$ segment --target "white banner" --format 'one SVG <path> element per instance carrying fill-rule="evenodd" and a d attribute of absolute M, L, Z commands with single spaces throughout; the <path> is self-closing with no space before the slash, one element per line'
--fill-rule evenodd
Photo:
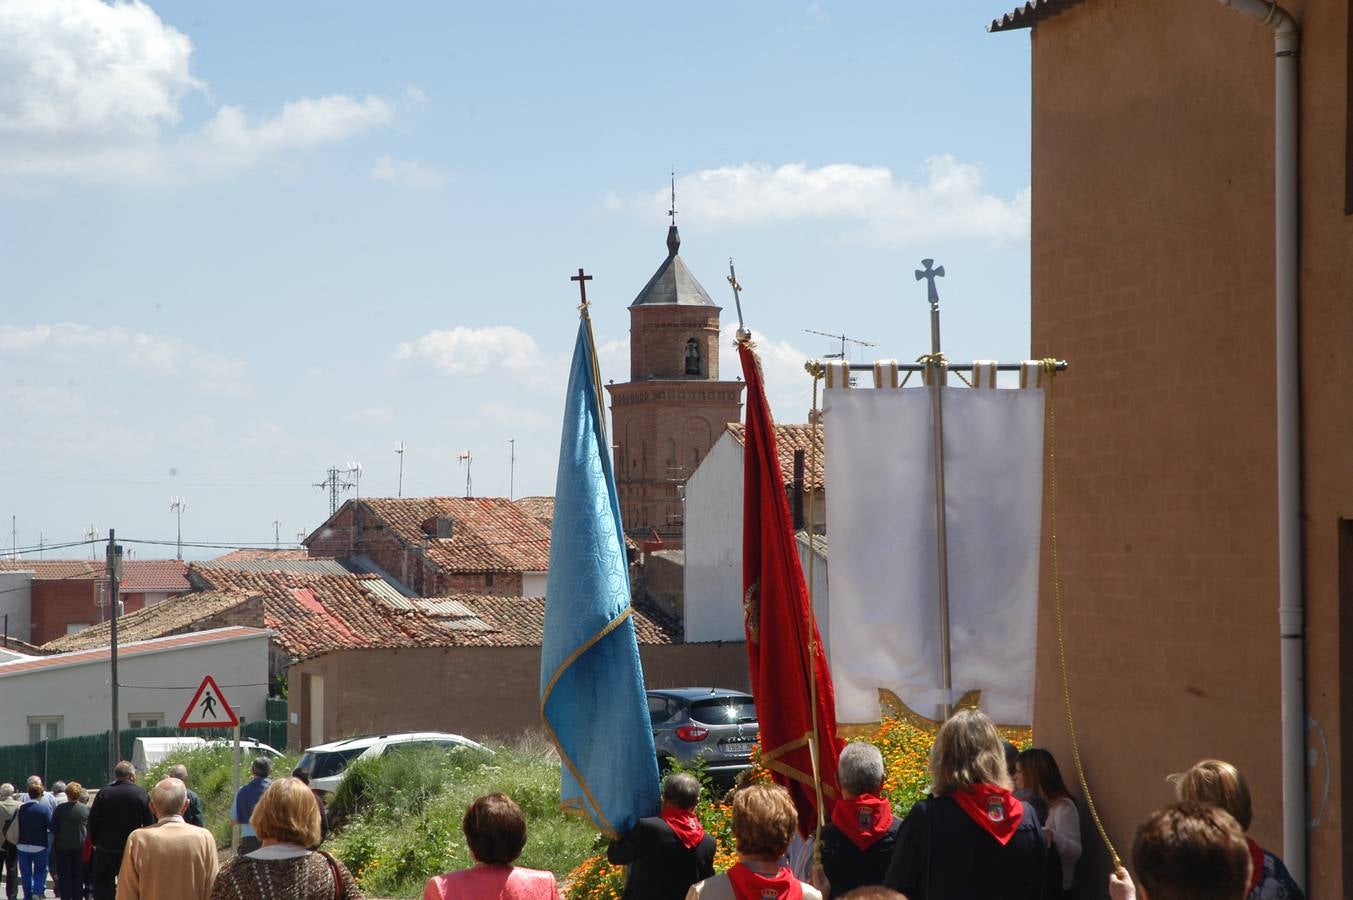
<path fill-rule="evenodd" d="M 879 688 L 890 690 L 915 712 L 934 718 L 942 701 L 939 644 L 935 499 L 931 401 L 928 388 L 836 389 L 825 391 L 827 519 L 830 548 L 830 658 L 840 723 L 866 723 L 880 720 Z M 952 685 L 951 703 L 970 690 L 980 690 L 982 710 L 1002 724 L 1032 724 L 1042 487 L 1044 391 L 944 387 L 943 400 Z"/>

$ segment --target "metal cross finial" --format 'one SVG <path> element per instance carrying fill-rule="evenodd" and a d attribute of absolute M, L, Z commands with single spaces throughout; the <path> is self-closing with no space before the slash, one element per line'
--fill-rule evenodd
<path fill-rule="evenodd" d="M 739 342 L 750 340 L 751 334 L 745 327 L 740 301 L 741 286 L 736 276 L 733 258 L 729 257 L 729 264 L 730 273 L 727 277 L 735 296 L 735 302 L 739 323 L 736 337 Z"/>
<path fill-rule="evenodd" d="M 922 259 L 922 264 L 925 268 L 915 270 L 915 278 L 919 281 L 925 278 L 928 282 L 928 299 L 933 309 L 938 306 L 939 298 L 936 287 L 935 278 L 945 276 L 944 266 L 933 267 L 934 259 Z"/>
<path fill-rule="evenodd" d="M 585 282 L 592 280 L 592 276 L 584 274 L 584 269 L 580 267 L 576 276 L 571 276 L 570 281 L 578 282 L 580 290 L 580 303 L 583 308 L 587 307 L 588 303 Z"/>
<path fill-rule="evenodd" d="M 671 171 L 671 201 L 668 214 L 671 219 L 672 226 L 675 226 L 675 218 L 677 211 L 675 204 L 675 176 L 674 167 Z"/>

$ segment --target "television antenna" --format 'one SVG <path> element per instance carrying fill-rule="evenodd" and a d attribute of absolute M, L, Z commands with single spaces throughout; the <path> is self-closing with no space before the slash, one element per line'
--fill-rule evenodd
<path fill-rule="evenodd" d="M 347 472 L 353 479 L 352 483 L 355 490 L 355 497 L 360 500 L 360 479 L 362 471 L 362 463 L 355 461 L 349 461 L 347 464 Z"/>
<path fill-rule="evenodd" d="M 457 457 L 458 463 L 464 466 L 466 471 L 466 493 L 465 495 L 467 499 L 473 496 L 472 491 L 471 468 L 473 458 L 470 451 L 464 449 Z"/>
<path fill-rule="evenodd" d="M 177 524 L 177 552 L 176 559 L 183 560 L 182 547 L 181 524 L 182 513 L 187 509 L 187 502 L 185 498 L 176 495 L 171 497 L 169 507 L 170 511 L 176 514 Z"/>
<path fill-rule="evenodd" d="M 846 345 L 848 343 L 864 347 L 878 346 L 875 343 L 857 339 L 850 338 L 844 334 L 828 333 L 811 329 L 802 329 L 807 333 L 830 338 L 840 343 L 840 352 L 825 354 L 823 358 L 828 359 L 836 359 L 847 360 Z"/>
<path fill-rule="evenodd" d="M 274 530 L 274 550 L 280 550 L 280 519 L 275 517 L 271 524 Z"/>
<path fill-rule="evenodd" d="M 404 463 L 405 445 L 401 440 L 397 445 L 395 451 L 399 458 L 398 476 L 397 497 L 402 497 L 402 478 Z"/>
<path fill-rule="evenodd" d="M 94 542 L 98 534 L 96 527 L 91 523 L 87 529 L 83 533 L 85 540 L 91 544 L 91 559 L 97 559 L 96 550 Z"/>

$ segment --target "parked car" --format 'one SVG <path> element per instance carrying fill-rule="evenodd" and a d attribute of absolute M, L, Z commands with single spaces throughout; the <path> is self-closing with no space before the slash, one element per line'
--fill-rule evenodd
<path fill-rule="evenodd" d="M 306 749 L 296 766 L 309 774 L 311 788 L 322 793 L 332 793 L 342 780 L 345 771 L 354 760 L 428 749 L 442 749 L 448 751 L 467 749 L 488 753 L 487 749 L 473 740 L 455 734 L 439 732 L 407 732 L 347 738 L 318 745 Z"/>
<path fill-rule="evenodd" d="M 176 753 L 210 747 L 233 747 L 233 741 L 226 739 L 207 740 L 201 737 L 183 736 L 167 736 L 163 737 L 137 737 L 134 742 L 131 761 L 139 773 L 144 773 L 159 762 Z M 283 753 L 256 739 L 242 738 L 240 742 L 241 754 L 246 760 L 258 756 L 280 757 Z"/>
<path fill-rule="evenodd" d="M 758 736 L 758 723 L 753 697 L 743 692 L 719 688 L 703 687 L 648 690 L 647 697 L 659 767 L 662 772 L 670 771 L 674 760 L 688 766 L 703 758 L 706 769 L 718 784 L 731 784 L 742 771 L 750 768 L 750 757 Z"/>

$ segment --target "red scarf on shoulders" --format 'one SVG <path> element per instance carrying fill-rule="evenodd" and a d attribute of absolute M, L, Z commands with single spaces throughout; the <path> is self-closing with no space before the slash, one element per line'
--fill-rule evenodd
<path fill-rule="evenodd" d="M 1252 872 L 1248 891 L 1252 892 L 1258 884 L 1263 874 L 1264 868 L 1264 851 L 1259 845 L 1247 836 L 1246 840 L 1252 863 Z"/>
<path fill-rule="evenodd" d="M 781 867 L 775 876 L 771 877 L 758 874 L 739 862 L 727 872 L 735 897 L 739 900 L 800 900 L 803 896 L 802 889 L 799 881 L 787 867 Z"/>
<path fill-rule="evenodd" d="M 1003 846 L 1009 843 L 1022 819 L 1023 805 L 1010 791 L 995 785 L 982 783 L 955 790 L 951 795 L 967 815 L 989 833 Z"/>
<path fill-rule="evenodd" d="M 705 831 L 694 813 L 671 804 L 664 804 L 660 814 L 661 819 L 670 827 L 682 844 L 688 849 L 694 848 L 704 837 Z"/>
<path fill-rule="evenodd" d="M 839 798 L 833 806 L 831 817 L 832 823 L 861 851 L 866 850 L 887 833 L 893 820 L 891 808 L 888 801 L 869 794 L 862 794 L 852 799 Z"/>

